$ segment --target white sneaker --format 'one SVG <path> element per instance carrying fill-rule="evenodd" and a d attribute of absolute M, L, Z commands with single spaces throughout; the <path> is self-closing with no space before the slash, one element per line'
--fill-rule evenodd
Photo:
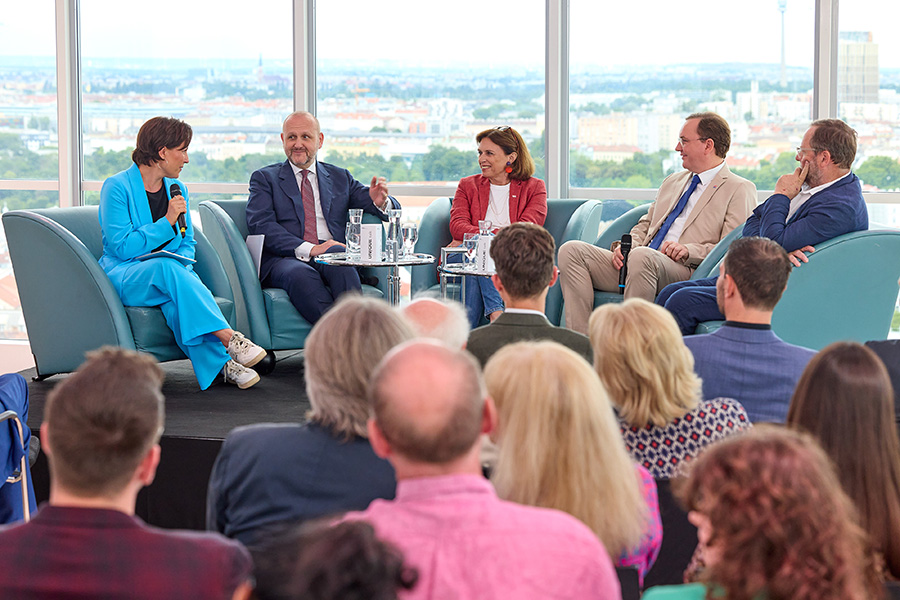
<path fill-rule="evenodd" d="M 228 345 L 227 350 L 232 359 L 238 363 L 246 367 L 252 367 L 263 359 L 266 355 L 266 351 L 262 348 L 255 344 L 238 331 L 234 331 L 233 335 Z"/>
<path fill-rule="evenodd" d="M 261 380 L 259 376 L 253 369 L 248 368 L 233 360 L 229 360 L 225 365 L 223 371 L 225 382 L 237 385 L 241 389 L 246 389 L 251 387 Z"/>

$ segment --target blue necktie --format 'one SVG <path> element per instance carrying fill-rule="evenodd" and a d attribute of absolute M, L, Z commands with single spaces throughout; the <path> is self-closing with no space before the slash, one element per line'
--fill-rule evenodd
<path fill-rule="evenodd" d="M 676 219 L 683 211 L 690 197 L 700 182 L 699 175 L 694 174 L 690 184 L 673 209 L 666 218 L 663 224 L 651 241 L 649 245 L 650 248 L 658 250 L 662 242 L 665 238 L 671 226 Z"/>

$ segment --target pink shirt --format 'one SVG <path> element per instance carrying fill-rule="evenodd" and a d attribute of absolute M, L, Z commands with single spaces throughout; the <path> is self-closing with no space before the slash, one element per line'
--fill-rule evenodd
<path fill-rule="evenodd" d="M 499 499 L 488 481 L 474 474 L 399 480 L 395 501 L 374 500 L 366 511 L 348 514 L 348 518 L 369 520 L 380 537 L 397 545 L 403 552 L 407 562 L 419 570 L 419 583 L 404 599 L 472 599 L 515 598 L 519 600 L 558 598 L 601 599 L 620 598 L 619 584 L 613 565 L 602 544 L 587 527 L 570 515 L 554 510 L 524 506 Z"/>

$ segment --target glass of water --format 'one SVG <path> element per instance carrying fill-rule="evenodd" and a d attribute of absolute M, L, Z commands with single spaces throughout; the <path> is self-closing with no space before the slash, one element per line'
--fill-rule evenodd
<path fill-rule="evenodd" d="M 486 219 L 478 221 L 479 233 L 481 235 L 489 235 L 491 232 L 492 221 Z"/>
<path fill-rule="evenodd" d="M 472 233 L 465 233 L 463 239 L 463 245 L 465 249 L 465 263 L 467 268 L 474 269 L 475 265 L 475 259 L 477 248 L 478 234 Z"/>
<path fill-rule="evenodd" d="M 346 226 L 345 236 L 347 257 L 350 259 L 359 259 L 361 255 L 360 243 L 361 225 L 348 222 Z"/>
<path fill-rule="evenodd" d="M 402 224 L 401 231 L 404 247 L 404 256 L 411 256 L 414 251 L 414 247 L 416 243 L 418 234 L 417 229 L 417 224 L 413 222 L 408 222 Z"/>

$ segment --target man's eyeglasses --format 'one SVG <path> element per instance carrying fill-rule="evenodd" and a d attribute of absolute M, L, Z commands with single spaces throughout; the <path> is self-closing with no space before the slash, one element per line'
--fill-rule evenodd
<path fill-rule="evenodd" d="M 812 153 L 816 154 L 821 151 L 818 149 L 813 148 L 809 147 L 797 147 L 796 150 L 796 154 L 801 154 L 807 151 L 814 152 Z"/>
<path fill-rule="evenodd" d="M 694 140 L 689 140 L 685 138 L 679 136 L 678 141 L 682 146 L 686 146 L 689 142 L 696 141 L 704 141 L 710 138 L 697 138 Z"/>

